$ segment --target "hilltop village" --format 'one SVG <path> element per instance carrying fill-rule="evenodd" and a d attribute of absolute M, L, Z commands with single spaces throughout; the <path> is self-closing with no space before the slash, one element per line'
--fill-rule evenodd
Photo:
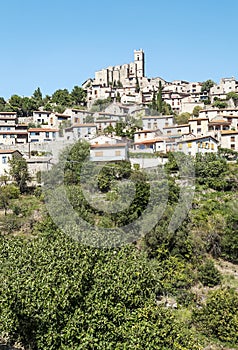
<path fill-rule="evenodd" d="M 181 152 L 194 156 L 198 153 L 217 152 L 219 148 L 227 149 L 234 153 L 238 151 L 238 82 L 234 77 L 221 79 L 219 84 L 215 83 L 210 80 L 203 82 L 191 82 L 179 80 L 168 82 L 159 77 L 149 78 L 145 76 L 145 55 L 142 49 L 134 51 L 134 59 L 132 63 L 113 66 L 95 72 L 95 77 L 84 82 L 81 88 L 85 97 L 77 108 L 67 107 L 59 113 L 54 110 L 46 110 L 41 106 L 29 115 L 21 115 L 14 111 L 0 111 L 0 176 L 8 171 L 8 160 L 16 153 L 26 158 L 32 175 L 38 171 L 48 169 L 49 165 L 53 162 L 51 148 L 55 145 L 64 145 L 72 143 L 78 140 L 85 140 L 90 143 L 90 157 L 92 161 L 115 161 L 128 159 L 142 167 L 153 166 L 165 161 L 168 152 Z"/>

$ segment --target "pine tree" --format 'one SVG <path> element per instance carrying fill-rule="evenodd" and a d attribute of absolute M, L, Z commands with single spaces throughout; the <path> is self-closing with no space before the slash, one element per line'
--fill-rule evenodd
<path fill-rule="evenodd" d="M 161 80 L 159 83 L 159 87 L 157 95 L 157 109 L 160 114 L 162 114 L 163 108 L 162 90 L 163 89 L 162 87 Z"/>

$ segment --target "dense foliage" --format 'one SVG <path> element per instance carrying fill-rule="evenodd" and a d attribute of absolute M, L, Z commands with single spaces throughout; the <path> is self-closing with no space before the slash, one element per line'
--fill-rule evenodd
<path fill-rule="evenodd" d="M 228 343 L 238 347 L 237 302 L 238 281 L 235 275 L 224 274 L 220 266 L 221 259 L 230 264 L 238 264 L 238 213 L 237 200 L 238 168 L 237 162 L 228 163 L 226 158 L 233 156 L 222 150 L 216 155 L 199 155 L 194 159 L 181 153 L 168 155 L 168 162 L 164 168 L 158 167 L 158 176 L 131 167 L 130 162 L 118 162 L 102 165 L 95 181 L 94 167 L 88 164 L 89 148 L 87 143 L 79 142 L 61 154 L 61 164 L 57 164 L 42 179 L 50 187 L 58 186 L 58 196 L 53 203 L 61 220 L 65 221 L 68 204 L 62 201 L 61 192 L 65 188 L 70 203 L 77 214 L 93 226 L 118 229 L 140 218 L 147 207 L 150 200 L 152 185 L 154 194 L 163 207 L 163 215 L 143 238 L 136 232 L 130 232 L 132 242 L 117 247 L 100 249 L 85 245 L 63 233 L 44 212 L 33 221 L 34 209 L 43 207 L 42 198 L 47 192 L 35 191 L 35 196 L 20 192 L 20 183 L 6 185 L 3 178 L 0 204 L 3 212 L 0 223 L 3 233 L 0 237 L 0 301 L 0 337 L 10 344 L 19 342 L 28 350 L 49 349 L 55 350 L 88 349 L 107 349 L 126 350 L 143 349 L 181 350 L 202 349 L 207 345 L 220 341 L 223 347 Z M 184 173 L 192 173 L 193 169 L 195 190 L 190 209 L 182 223 L 173 230 L 169 229 L 174 212 L 179 216 L 183 208 L 179 206 L 181 188 L 184 184 Z M 97 234 L 96 230 L 85 229 L 83 233 L 89 240 Z M 27 232 L 19 228 L 25 220 L 31 221 Z M 6 230 L 7 222 L 14 219 L 16 224 L 12 230 Z M 85 195 L 87 191 L 92 197 L 91 203 Z M 24 208 L 27 198 L 31 209 Z M 103 205 L 110 207 L 112 211 L 105 211 Z M 134 230 L 140 230 L 135 224 Z M 134 187 L 131 193 L 131 182 Z M 108 240 L 113 241 L 111 235 Z"/>

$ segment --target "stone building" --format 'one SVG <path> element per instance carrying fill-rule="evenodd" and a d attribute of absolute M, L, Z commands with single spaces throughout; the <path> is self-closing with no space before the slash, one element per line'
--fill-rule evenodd
<path fill-rule="evenodd" d="M 116 86 L 120 84 L 125 85 L 130 85 L 130 83 L 136 83 L 136 79 L 144 78 L 145 74 L 145 68 L 144 53 L 142 49 L 138 50 L 134 50 L 134 62 L 127 64 L 119 65 L 115 66 L 111 66 L 105 69 L 100 70 L 95 72 L 95 78 L 91 85 L 98 85 L 102 87 Z"/>

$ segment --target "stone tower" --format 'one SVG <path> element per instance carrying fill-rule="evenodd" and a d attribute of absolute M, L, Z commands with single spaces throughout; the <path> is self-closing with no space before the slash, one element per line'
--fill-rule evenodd
<path fill-rule="evenodd" d="M 134 50 L 134 62 L 136 65 L 136 75 L 138 78 L 143 77 L 145 76 L 144 63 L 144 52 L 141 48 L 140 50 Z"/>

